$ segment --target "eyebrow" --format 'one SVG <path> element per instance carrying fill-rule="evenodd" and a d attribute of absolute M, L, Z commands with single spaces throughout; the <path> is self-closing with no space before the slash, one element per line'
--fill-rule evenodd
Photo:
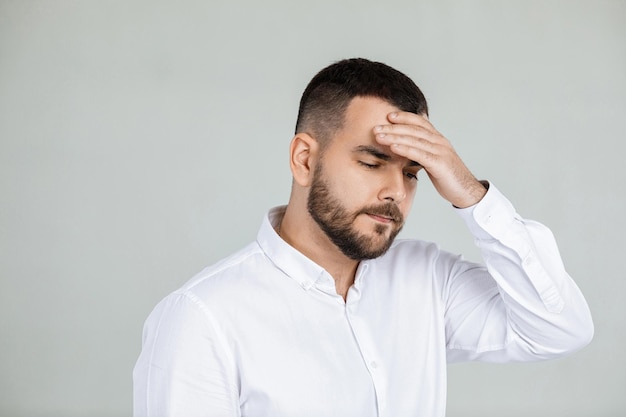
<path fill-rule="evenodd" d="M 388 161 L 392 158 L 389 154 L 385 153 L 381 150 L 373 146 L 363 145 L 361 145 L 354 148 L 354 152 L 357 153 L 365 153 L 375 157 L 381 160 Z"/>
<path fill-rule="evenodd" d="M 389 161 L 392 157 L 378 148 L 373 146 L 367 145 L 360 145 L 354 148 L 354 153 L 365 153 L 370 155 L 378 159 L 385 161 Z M 415 161 L 410 160 L 407 165 L 412 166 L 422 167 L 422 165 Z"/>

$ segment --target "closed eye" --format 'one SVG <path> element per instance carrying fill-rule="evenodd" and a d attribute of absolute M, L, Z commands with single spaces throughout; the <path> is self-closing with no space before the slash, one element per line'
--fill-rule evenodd
<path fill-rule="evenodd" d="M 418 176 L 417 173 L 406 172 L 405 174 L 409 179 L 414 180 L 418 180 Z"/>
<path fill-rule="evenodd" d="M 379 164 L 375 164 L 367 163 L 363 161 L 358 161 L 358 162 L 360 165 L 369 169 L 374 169 L 379 167 L 380 166 Z"/>

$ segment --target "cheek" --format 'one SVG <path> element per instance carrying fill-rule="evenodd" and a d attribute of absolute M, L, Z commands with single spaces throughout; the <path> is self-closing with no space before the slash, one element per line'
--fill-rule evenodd
<path fill-rule="evenodd" d="M 337 195 L 344 203 L 348 207 L 352 207 L 357 208 L 377 202 L 377 185 L 375 181 L 369 180 L 364 175 L 356 175 L 355 173 L 343 172 L 337 179 L 337 187 L 336 189 Z"/>

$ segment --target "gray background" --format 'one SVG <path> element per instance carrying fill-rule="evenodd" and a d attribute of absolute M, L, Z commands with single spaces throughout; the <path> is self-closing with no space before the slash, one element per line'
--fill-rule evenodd
<path fill-rule="evenodd" d="M 385 62 L 407 73 L 421 86 L 430 102 L 432 121 L 452 142 L 477 177 L 490 179 L 509 197 L 524 216 L 548 223 L 557 237 L 565 263 L 587 297 L 596 321 L 596 337 L 589 347 L 568 358 L 546 363 L 505 365 L 465 364 L 450 366 L 448 416 L 626 416 L 626 383 L 623 214 L 626 208 L 624 154 L 626 99 L 626 3 L 622 1 L 339 1 L 178 1 L 2 1 L 0 12 L 0 416 L 127 416 L 131 414 L 131 370 L 139 353 L 142 323 L 156 302 L 201 269 L 252 240 L 267 208 L 287 201 L 290 183 L 287 154 L 301 91 L 316 71 L 338 59 L 358 55 Z M 423 176 L 409 223 L 403 235 L 439 241 L 444 247 L 475 259 L 478 254 L 461 222 Z"/>

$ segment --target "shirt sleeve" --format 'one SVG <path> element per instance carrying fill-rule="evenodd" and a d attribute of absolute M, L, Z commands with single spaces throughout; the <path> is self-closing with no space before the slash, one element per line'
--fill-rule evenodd
<path fill-rule="evenodd" d="M 204 304 L 194 294 L 177 292 L 170 295 L 157 305 L 148 318 L 144 326 L 142 351 L 135 366 L 133 374 L 134 417 L 167 417 L 171 416 L 200 417 L 236 417 L 241 415 L 238 403 L 238 392 L 233 361 L 225 346 L 219 327 Z"/>
<path fill-rule="evenodd" d="M 447 354 L 448 362 L 471 360 L 495 362 L 543 360 L 562 356 L 580 349 L 589 343 L 593 335 L 593 325 L 589 309 L 581 292 L 565 270 L 554 238 L 550 230 L 538 222 L 523 219 L 514 209 L 512 204 L 491 184 L 487 193 L 477 205 L 457 210 L 472 233 L 484 259 L 485 266 L 458 259 L 449 267 L 449 276 L 444 289 Z"/>

